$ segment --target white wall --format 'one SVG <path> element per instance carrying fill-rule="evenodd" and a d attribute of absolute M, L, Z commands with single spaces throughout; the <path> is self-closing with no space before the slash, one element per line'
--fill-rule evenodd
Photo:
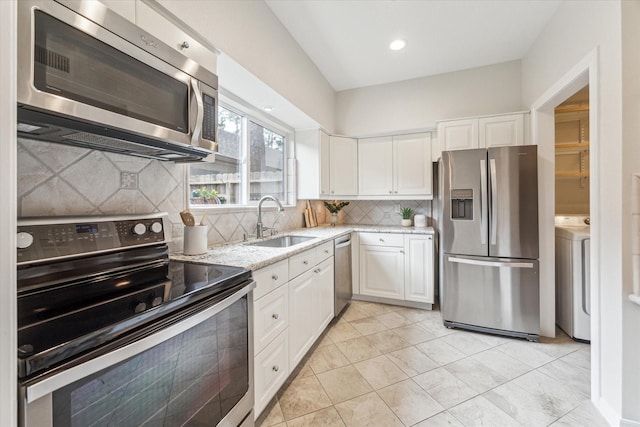
<path fill-rule="evenodd" d="M 159 0 L 159 3 L 179 18 L 187 23 L 224 53 L 265 83 L 301 110 L 330 132 L 334 132 L 334 116 L 335 92 L 314 64 L 286 30 L 265 2 L 261 0 L 249 1 L 220 0 L 210 1 Z M 219 83 L 224 87 L 224 80 Z"/>
<path fill-rule="evenodd" d="M 338 92 L 336 99 L 336 131 L 340 134 L 352 136 L 362 136 L 406 130 L 433 128 L 438 120 L 517 111 L 522 109 L 521 96 L 520 61 L 512 61 L 504 63 L 388 84 L 355 89 Z"/>
<path fill-rule="evenodd" d="M 2 33 L 0 40 L 0 55 L 3 59 L 0 63 L 0 191 L 4 198 L 4 205 L 0 213 L 0 388 L 0 418 L 2 425 L 13 426 L 17 425 L 16 413 L 17 409 L 16 383 L 17 379 L 17 344 L 16 333 L 17 329 L 16 288 L 16 232 L 16 211 L 15 207 L 16 189 L 16 89 L 15 85 L 16 73 L 16 1 L 0 1 L 0 26 Z"/>
<path fill-rule="evenodd" d="M 564 2 L 522 62 L 522 96 L 524 105 L 531 105 L 569 70 L 596 48 L 597 97 L 599 116 L 592 125 L 597 131 L 596 139 L 602 143 L 591 152 L 592 171 L 602 171 L 591 178 L 592 256 L 598 263 L 592 276 L 592 284 L 598 291 L 595 299 L 600 316 L 594 319 L 599 330 L 599 340 L 592 342 L 592 356 L 596 387 L 592 398 L 610 422 L 617 425 L 623 412 L 622 373 L 638 383 L 640 360 L 623 365 L 623 351 L 628 351 L 623 344 L 623 314 L 624 284 L 631 277 L 629 241 L 630 231 L 628 207 L 630 176 L 623 163 L 625 152 L 630 150 L 629 142 L 622 140 L 621 53 L 620 43 L 621 29 L 621 3 L 617 1 L 584 1 L 579 2 Z M 553 213 L 550 208 L 544 215 L 552 217 Z M 637 407 L 638 397 L 636 393 L 632 397 Z M 553 206 L 553 201 L 547 201 L 547 206 Z M 640 421 L 636 412 L 632 417 Z M 549 141 L 537 141 L 543 144 Z"/>

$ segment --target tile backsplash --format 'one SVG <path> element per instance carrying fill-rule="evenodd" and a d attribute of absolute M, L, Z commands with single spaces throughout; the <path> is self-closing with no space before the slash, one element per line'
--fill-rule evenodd
<path fill-rule="evenodd" d="M 182 251 L 183 228 L 179 213 L 186 207 L 185 182 L 188 165 L 140 158 L 33 140 L 18 139 L 18 217 L 43 216 L 135 214 L 167 211 L 172 225 L 173 241 L 170 248 L 172 252 Z M 339 223 L 383 225 L 399 225 L 401 217 L 395 210 L 396 204 L 413 208 L 416 212 L 431 217 L 431 201 L 352 201 L 339 214 Z M 244 236 L 254 234 L 257 217 L 256 210 L 240 209 L 226 213 L 211 213 L 207 220 L 209 226 L 208 243 L 212 245 L 242 240 Z M 302 227 L 306 201 L 299 201 L 295 207 L 287 208 L 283 215 L 271 210 L 266 211 L 263 218 L 265 225 L 270 226 L 275 223 L 279 231 Z M 330 216 L 319 200 L 311 203 L 316 212 L 320 223 L 327 223 Z M 196 220 L 201 215 L 196 210 Z"/>

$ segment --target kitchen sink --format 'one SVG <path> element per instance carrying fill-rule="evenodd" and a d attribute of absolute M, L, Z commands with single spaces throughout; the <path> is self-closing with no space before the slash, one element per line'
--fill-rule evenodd
<path fill-rule="evenodd" d="M 247 244 L 251 246 L 274 247 L 288 247 L 297 245 L 313 239 L 316 237 L 301 236 L 287 235 L 288 236 L 283 236 L 266 240 L 250 243 Z"/>

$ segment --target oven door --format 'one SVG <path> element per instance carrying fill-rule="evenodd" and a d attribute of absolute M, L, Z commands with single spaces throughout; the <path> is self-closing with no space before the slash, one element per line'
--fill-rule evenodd
<path fill-rule="evenodd" d="M 201 304 L 187 315 L 182 313 L 179 320 L 167 320 L 164 324 L 151 326 L 142 332 L 143 337 L 99 356 L 69 366 L 19 384 L 20 423 L 21 427 L 116 426 L 177 426 L 188 424 L 214 426 L 238 426 L 249 419 L 253 426 L 253 375 L 252 300 L 249 293 L 255 285 L 252 281 L 224 299 Z"/>

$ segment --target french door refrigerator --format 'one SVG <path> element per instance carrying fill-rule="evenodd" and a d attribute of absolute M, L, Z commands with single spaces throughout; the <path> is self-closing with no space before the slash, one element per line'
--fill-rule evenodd
<path fill-rule="evenodd" d="M 442 152 L 443 179 L 442 208 L 442 232 L 443 266 L 441 312 L 445 326 L 455 327 L 503 335 L 521 337 L 536 341 L 539 337 L 539 303 L 537 146 L 512 146 Z"/>

